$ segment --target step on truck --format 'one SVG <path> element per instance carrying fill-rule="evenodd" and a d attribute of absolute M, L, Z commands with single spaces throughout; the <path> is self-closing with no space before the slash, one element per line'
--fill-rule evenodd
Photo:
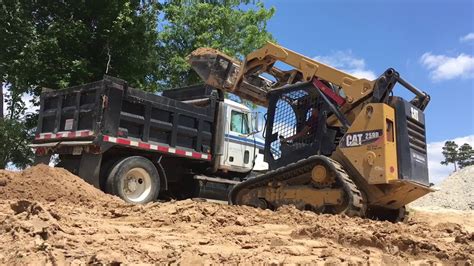
<path fill-rule="evenodd" d="M 264 142 L 258 136 L 258 113 L 253 112 L 246 106 L 225 98 L 223 92 L 206 85 L 193 86 L 164 91 L 159 95 L 132 88 L 123 80 L 104 75 L 104 80 L 60 90 L 46 91 L 41 94 L 39 117 L 35 138 L 31 147 L 35 148 L 35 164 L 41 163 L 48 164 L 56 160 L 56 166 L 64 168 L 105 192 L 116 195 L 130 203 L 145 203 L 155 200 L 159 197 L 175 198 L 179 199 L 200 196 L 226 200 L 228 190 L 234 185 L 256 173 L 266 171 L 268 166 L 263 160 L 263 150 Z"/>

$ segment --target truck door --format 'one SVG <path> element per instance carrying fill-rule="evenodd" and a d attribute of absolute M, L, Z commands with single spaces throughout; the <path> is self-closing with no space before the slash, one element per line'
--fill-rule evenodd
<path fill-rule="evenodd" d="M 230 166 L 232 171 L 245 172 L 250 171 L 253 165 L 254 147 L 253 139 L 249 137 L 250 130 L 249 123 L 249 114 L 240 110 L 230 107 L 228 109 L 228 121 L 226 131 L 225 142 L 226 148 L 225 165 Z"/>

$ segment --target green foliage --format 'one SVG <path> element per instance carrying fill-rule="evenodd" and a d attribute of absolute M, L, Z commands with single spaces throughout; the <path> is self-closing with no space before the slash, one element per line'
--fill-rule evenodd
<path fill-rule="evenodd" d="M 463 168 L 470 165 L 474 165 L 474 150 L 468 143 L 464 143 L 460 148 L 454 141 L 446 141 L 444 146 L 442 149 L 442 153 L 445 158 L 446 159 L 440 163 L 446 165 L 450 164 L 450 163 L 454 164 L 455 170 L 456 172 L 458 166 L 461 168 Z"/>
<path fill-rule="evenodd" d="M 31 162 L 31 150 L 26 145 L 32 138 L 33 130 L 36 125 L 35 117 L 24 117 L 25 106 L 20 97 L 27 92 L 39 95 L 41 86 L 56 89 L 98 80 L 106 73 L 125 79 L 134 87 L 152 91 L 157 89 L 156 77 L 158 61 L 156 43 L 158 35 L 156 30 L 159 5 L 155 1 L 133 0 L 123 0 L 111 1 L 103 0 L 59 1 L 37 0 L 2 0 L 0 6 L 0 76 L 2 85 L 8 87 L 11 92 L 6 100 L 8 111 L 7 117 L 0 116 L 1 128 L 1 141 L 0 167 L 4 167 L 9 161 L 22 168 Z M 38 103 L 38 97 L 34 101 Z"/>
<path fill-rule="evenodd" d="M 474 165 L 474 151 L 472 147 L 467 143 L 466 143 L 459 147 L 458 152 L 458 159 L 457 159 L 459 167 L 462 168 L 466 167 L 467 166 Z"/>
<path fill-rule="evenodd" d="M 445 159 L 445 160 L 440 163 L 443 165 L 447 165 L 451 163 L 454 164 L 455 172 L 457 169 L 457 164 L 456 166 L 457 158 L 457 151 L 458 145 L 453 141 L 446 141 L 444 146 L 442 149 L 442 153 Z"/>
<path fill-rule="evenodd" d="M 163 5 L 163 14 L 158 42 L 159 56 L 161 63 L 158 72 L 158 78 L 162 89 L 192 84 L 202 82 L 199 78 L 191 69 L 185 58 L 194 50 L 200 47 L 209 47 L 217 49 L 231 56 L 242 58 L 247 54 L 265 44 L 268 40 L 273 40 L 271 34 L 266 31 L 266 23 L 274 15 L 274 8 L 266 9 L 260 1 L 250 5 L 250 1 L 239 1 L 235 0 L 225 1 L 190 1 L 170 0 Z"/>
<path fill-rule="evenodd" d="M 33 157 L 33 152 L 27 145 L 31 143 L 33 137 L 27 123 L 24 121 L 19 121 L 15 119 L 11 119 L 0 119 L 0 169 L 4 169 L 9 162 L 14 162 L 16 167 L 23 168 L 32 163 Z"/>
<path fill-rule="evenodd" d="M 266 23 L 273 15 L 275 9 L 265 9 L 260 1 L 238 0 L 181 1 L 177 0 L 158 1 L 154 0 L 33 0 L 1 0 L 0 8 L 0 82 L 12 91 L 7 101 L 8 114 L 4 119 L 0 112 L 2 150 L 0 166 L 4 166 L 8 160 L 21 167 L 31 162 L 31 151 L 23 145 L 30 140 L 36 123 L 34 117 L 24 117 L 25 106 L 20 97 L 26 92 L 39 96 L 41 87 L 58 89 L 98 80 L 106 74 L 127 80 L 132 87 L 150 91 L 201 82 L 185 60 L 186 56 L 196 48 L 205 46 L 219 49 L 232 56 L 242 57 L 273 38 L 266 30 Z M 33 100 L 38 103 L 38 97 Z"/>
<path fill-rule="evenodd" d="M 129 0 L 106 1 L 108 0 L 60 1 L 36 0 L 4 0 L 0 6 L 0 74 L 6 82 L 14 84 L 24 91 L 33 87 L 61 88 L 101 79 L 104 73 L 126 79 L 132 86 L 155 91 L 158 59 L 156 45 L 157 35 L 157 18 L 159 5 L 151 1 Z"/>
<path fill-rule="evenodd" d="M 121 0 L 113 1 L 103 0 L 59 1 L 37 0 L 3 0 L 0 6 L 0 75 L 4 82 L 11 84 L 23 92 L 42 87 L 57 89 L 98 80 L 106 73 L 126 80 L 134 87 L 154 92 L 158 87 L 166 88 L 200 82 L 197 76 L 191 70 L 185 59 L 190 52 L 199 47 L 210 47 L 218 49 L 232 56 L 242 57 L 272 39 L 271 34 L 266 31 L 266 23 L 274 14 L 274 8 L 266 9 L 260 1 L 236 0 L 216 1 L 189 1 L 171 0 L 160 3 L 152 0 Z M 34 90 L 38 96 L 40 90 Z"/>
<path fill-rule="evenodd" d="M 5 117 L 0 117 L 0 169 L 4 169 L 11 162 L 16 168 L 24 168 L 33 162 L 34 153 L 32 149 L 27 146 L 29 145 L 33 139 L 34 131 L 37 121 L 37 115 L 30 113 L 25 115 L 26 107 L 25 103 L 21 99 L 21 94 L 11 85 L 6 89 L 10 92 L 6 94 L 4 99 L 7 107 Z"/>

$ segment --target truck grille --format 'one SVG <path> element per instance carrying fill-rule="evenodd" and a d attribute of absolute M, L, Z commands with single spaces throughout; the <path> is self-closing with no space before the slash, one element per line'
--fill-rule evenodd
<path fill-rule="evenodd" d="M 422 154 L 426 155 L 427 153 L 426 147 L 425 127 L 417 121 L 409 117 L 407 117 L 407 124 L 409 143 L 410 148 Z"/>

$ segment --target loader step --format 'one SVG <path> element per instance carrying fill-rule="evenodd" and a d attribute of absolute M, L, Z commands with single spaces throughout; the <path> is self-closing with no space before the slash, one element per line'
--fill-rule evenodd
<path fill-rule="evenodd" d="M 196 175 L 195 174 L 194 179 L 199 180 L 212 182 L 216 183 L 229 184 L 235 185 L 241 183 L 240 181 L 231 180 L 217 177 L 212 177 L 201 175 Z"/>

